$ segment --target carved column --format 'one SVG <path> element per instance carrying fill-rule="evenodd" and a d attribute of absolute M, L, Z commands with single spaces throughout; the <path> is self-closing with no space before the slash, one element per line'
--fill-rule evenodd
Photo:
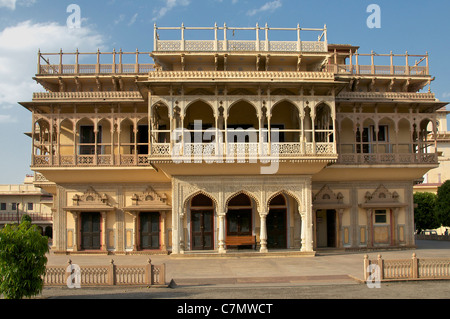
<path fill-rule="evenodd" d="M 267 215 L 268 214 L 267 210 L 263 210 L 265 211 L 260 212 L 260 251 L 262 253 L 266 253 L 268 252 L 267 245 L 267 227 L 266 223 Z"/>
<path fill-rule="evenodd" d="M 372 215 L 372 209 L 366 209 L 367 223 L 367 247 L 373 247 L 373 234 Z"/>
<path fill-rule="evenodd" d="M 179 252 L 180 254 L 184 254 L 185 249 L 185 245 L 184 224 L 184 218 L 185 216 L 184 211 L 183 213 L 179 215 L 178 229 L 179 235 Z"/>
<path fill-rule="evenodd" d="M 302 234 L 301 236 L 302 240 L 302 244 L 301 251 L 310 252 L 314 251 L 313 226 L 313 220 L 312 203 L 311 182 L 306 183 L 304 193 L 305 191 L 304 197 L 305 201 L 302 205 L 302 210 L 301 214 L 302 220 Z"/>
<path fill-rule="evenodd" d="M 337 230 L 338 238 L 338 248 L 343 248 L 343 240 L 342 223 L 344 209 L 343 208 L 339 208 L 337 213 L 338 215 L 338 232 Z"/>
<path fill-rule="evenodd" d="M 104 212 L 101 212 L 101 223 L 102 227 L 101 244 L 101 249 L 102 251 L 106 251 L 107 250 L 106 247 L 106 214 L 108 213 Z"/>
<path fill-rule="evenodd" d="M 80 249 L 78 249 L 79 245 L 78 238 L 79 226 L 80 222 L 79 224 L 80 217 L 79 219 L 79 212 L 73 212 L 74 224 L 73 241 L 73 251 L 76 252 Z"/>
<path fill-rule="evenodd" d="M 392 213 L 394 214 L 394 222 L 392 226 L 392 235 L 394 239 L 393 244 L 396 246 L 400 245 L 399 244 L 399 236 L 397 232 L 398 219 L 399 211 L 400 210 L 398 207 L 392 209 Z"/>
<path fill-rule="evenodd" d="M 139 213 L 135 212 L 133 214 L 133 225 L 134 229 L 133 232 L 134 236 L 133 245 L 133 251 L 137 251 L 138 250 L 138 246 L 137 244 L 138 240 L 138 236 L 137 221 L 138 214 Z"/>
<path fill-rule="evenodd" d="M 219 213 L 221 214 L 218 214 L 219 222 L 218 246 L 219 244 L 218 252 L 221 253 L 226 253 L 225 244 L 225 216 L 227 216 L 223 213 Z"/>
<path fill-rule="evenodd" d="M 166 212 L 162 212 L 160 213 L 161 219 L 161 235 L 162 241 L 160 247 L 162 251 L 166 251 L 167 250 L 166 235 L 166 230 L 165 232 L 166 226 Z"/>

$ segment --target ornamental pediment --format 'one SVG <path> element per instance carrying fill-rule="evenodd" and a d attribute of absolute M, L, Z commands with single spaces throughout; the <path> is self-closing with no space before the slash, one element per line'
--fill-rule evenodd
<path fill-rule="evenodd" d="M 99 194 L 93 187 L 89 187 L 83 194 L 75 194 L 72 198 L 72 206 L 66 207 L 63 209 L 74 211 L 82 211 L 90 210 L 103 211 L 112 210 L 115 208 L 110 205 L 109 198 L 107 194 Z"/>
<path fill-rule="evenodd" d="M 157 210 L 171 210 L 171 206 L 168 202 L 168 198 L 165 193 L 161 194 L 156 193 L 153 188 L 149 186 L 144 192 L 139 194 L 137 193 L 133 194 L 131 198 L 132 202 L 132 206 L 126 207 L 125 210 L 132 211 Z"/>
<path fill-rule="evenodd" d="M 335 204 L 342 204 L 344 196 L 340 193 L 336 194 L 330 189 L 328 185 L 326 185 L 322 187 L 322 188 L 313 198 L 313 202 L 314 204 L 318 203 Z"/>
<path fill-rule="evenodd" d="M 367 192 L 366 191 L 365 198 L 365 202 L 368 203 L 397 203 L 399 200 L 399 196 L 397 192 L 396 191 L 392 192 L 389 191 L 384 185 L 380 185 L 373 193 Z"/>

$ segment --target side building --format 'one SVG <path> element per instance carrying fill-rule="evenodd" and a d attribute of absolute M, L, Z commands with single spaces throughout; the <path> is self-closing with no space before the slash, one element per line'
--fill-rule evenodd
<path fill-rule="evenodd" d="M 33 224 L 37 225 L 41 232 L 50 239 L 52 238 L 53 229 L 52 220 L 52 212 L 53 200 L 52 195 L 35 186 L 33 176 L 27 176 L 23 184 L 12 185 L 10 184 L 0 185 L 0 228 L 3 228 L 7 224 L 19 224 L 22 217 L 25 214 L 30 216 Z"/>
<path fill-rule="evenodd" d="M 429 92 L 421 93 L 431 82 L 427 55 L 359 53 L 357 46 L 328 44 L 327 29 L 282 28 L 297 36 L 291 41 L 273 41 L 268 38 L 278 30 L 267 27 L 235 28 L 216 26 L 209 29 L 214 40 L 186 40 L 185 33 L 199 28 L 155 28 L 153 52 L 39 53 L 36 80 L 46 89 L 46 93 L 35 93 L 31 102 L 20 103 L 32 113 L 32 168 L 36 173 L 35 184 L 54 195 L 54 238 L 52 250 L 56 253 L 144 254 L 161 253 L 186 254 L 198 251 L 225 253 L 238 247 L 251 247 L 262 253 L 283 250 L 310 255 L 323 248 L 358 249 L 414 246 L 413 184 L 430 170 L 438 166 L 438 157 L 428 136 L 436 131 L 436 111 L 446 105 Z M 231 30 L 242 30 L 256 34 L 253 40 L 229 40 Z M 167 29 L 180 30 L 181 40 L 162 40 Z M 82 53 L 84 63 L 91 57 L 92 64 L 79 64 Z M 312 32 L 314 41 L 306 41 Z"/>

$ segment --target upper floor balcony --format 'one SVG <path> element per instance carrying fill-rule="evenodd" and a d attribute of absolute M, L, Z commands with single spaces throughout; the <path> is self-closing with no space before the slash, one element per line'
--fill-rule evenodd
<path fill-rule="evenodd" d="M 419 165 L 438 165 L 438 155 L 436 141 L 430 138 L 436 130 L 436 119 L 434 114 L 428 113 L 403 112 L 389 113 L 363 113 L 359 112 L 349 113 L 342 113 L 337 114 L 337 133 L 339 137 L 337 145 L 339 156 L 337 163 L 344 165 Z"/>
<path fill-rule="evenodd" d="M 270 108 L 262 107 L 238 96 L 228 97 L 235 102 L 227 106 L 215 108 L 206 100 L 194 98 L 181 109 L 172 109 L 161 99 L 155 101 L 149 113 L 138 112 L 118 113 L 34 114 L 32 167 L 111 167 L 148 166 L 157 161 L 180 163 L 217 162 L 217 163 L 266 161 L 281 160 L 333 162 L 337 158 L 335 137 L 334 118 L 335 114 L 332 99 L 328 103 L 323 101 L 324 97 L 317 97 L 315 102 L 304 108 L 300 105 L 282 98 Z"/>

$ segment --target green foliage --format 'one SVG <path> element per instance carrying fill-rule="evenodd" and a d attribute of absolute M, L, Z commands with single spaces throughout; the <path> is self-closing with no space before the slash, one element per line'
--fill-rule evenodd
<path fill-rule="evenodd" d="M 414 203 L 417 205 L 414 209 L 414 218 L 416 226 L 416 230 L 421 231 L 425 229 L 433 229 L 439 227 L 440 223 L 437 218 L 435 214 L 435 209 L 437 196 L 433 193 L 414 193 Z"/>
<path fill-rule="evenodd" d="M 24 214 L 21 218 L 21 223 L 28 222 L 30 222 L 31 224 L 32 220 L 31 218 L 28 214 Z"/>
<path fill-rule="evenodd" d="M 25 221 L 19 225 L 6 225 L 0 232 L 0 292 L 6 299 L 19 299 L 35 296 L 41 293 L 43 288 L 43 274 L 45 276 L 47 259 L 46 254 L 49 250 L 47 237 L 42 236 L 36 226 L 32 226 L 30 222 Z"/>
<path fill-rule="evenodd" d="M 442 226 L 450 226 L 450 180 L 448 180 L 438 188 L 437 198 L 435 210 L 436 215 L 438 219 L 438 220 Z"/>

